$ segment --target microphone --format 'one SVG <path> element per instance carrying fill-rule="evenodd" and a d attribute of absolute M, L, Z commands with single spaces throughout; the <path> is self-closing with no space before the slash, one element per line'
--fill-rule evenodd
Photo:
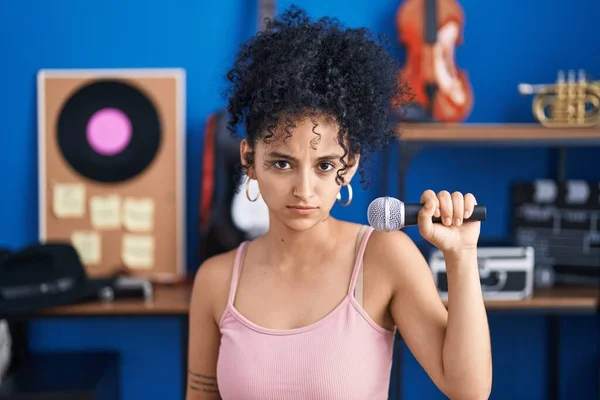
<path fill-rule="evenodd" d="M 369 204 L 367 214 L 369 225 L 378 231 L 390 231 L 399 230 L 407 226 L 414 226 L 418 224 L 418 215 L 424 204 L 417 204 L 405 203 L 395 198 L 386 196 L 377 198 Z M 485 205 L 475 205 L 472 215 L 465 219 L 464 222 L 477 221 L 485 221 L 487 212 Z M 441 223 L 441 217 L 432 217 L 433 223 Z"/>

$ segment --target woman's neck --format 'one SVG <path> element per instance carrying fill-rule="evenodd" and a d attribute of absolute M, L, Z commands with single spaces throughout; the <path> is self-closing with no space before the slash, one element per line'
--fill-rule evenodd
<path fill-rule="evenodd" d="M 282 269 L 297 268 L 302 268 L 308 266 L 317 265 L 326 258 L 326 255 L 337 246 L 336 243 L 339 236 L 339 222 L 332 217 L 328 217 L 313 227 L 304 231 L 296 231 L 277 221 L 273 221 L 270 226 L 269 231 L 263 236 L 264 244 L 266 248 L 265 256 L 265 260 L 268 264 L 275 265 Z"/>

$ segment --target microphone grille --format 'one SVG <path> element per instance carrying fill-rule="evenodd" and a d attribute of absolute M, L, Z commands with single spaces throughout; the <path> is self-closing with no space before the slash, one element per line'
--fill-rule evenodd
<path fill-rule="evenodd" d="M 367 215 L 369 225 L 378 231 L 387 231 L 398 230 L 404 227 L 404 206 L 403 202 L 395 198 L 385 196 L 387 197 L 380 197 L 372 201 L 369 205 Z"/>

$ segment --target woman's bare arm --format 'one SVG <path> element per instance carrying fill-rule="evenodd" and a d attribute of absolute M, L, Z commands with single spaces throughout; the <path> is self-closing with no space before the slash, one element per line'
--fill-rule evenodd
<path fill-rule="evenodd" d="M 472 265 L 472 258 L 468 257 L 463 260 L 449 260 L 450 308 L 450 316 L 440 298 L 427 262 L 413 241 L 402 231 L 383 233 L 374 232 L 368 251 L 371 255 L 373 262 L 386 269 L 390 277 L 393 295 L 390 305 L 390 312 L 406 344 L 417 360 L 438 388 L 451 399 L 470 400 L 482 400 L 489 398 L 491 387 L 491 361 L 487 320 L 480 291 L 476 265 Z M 454 268 L 456 263 L 470 263 L 462 268 Z M 466 276 L 455 276 L 455 272 Z"/>
<path fill-rule="evenodd" d="M 216 370 L 218 354 L 220 344 L 219 319 L 226 300 L 228 285 L 228 278 L 231 271 L 225 264 L 228 258 L 225 254 L 206 260 L 197 271 L 194 283 L 191 298 L 189 318 L 188 380 L 186 391 L 186 400 L 220 400 Z"/>

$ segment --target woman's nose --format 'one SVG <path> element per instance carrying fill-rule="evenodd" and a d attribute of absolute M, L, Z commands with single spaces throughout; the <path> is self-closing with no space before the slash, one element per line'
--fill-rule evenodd
<path fill-rule="evenodd" d="M 293 195 L 303 200 L 308 200 L 314 196 L 314 192 L 312 178 L 309 173 L 304 172 L 300 173 L 293 191 Z"/>

